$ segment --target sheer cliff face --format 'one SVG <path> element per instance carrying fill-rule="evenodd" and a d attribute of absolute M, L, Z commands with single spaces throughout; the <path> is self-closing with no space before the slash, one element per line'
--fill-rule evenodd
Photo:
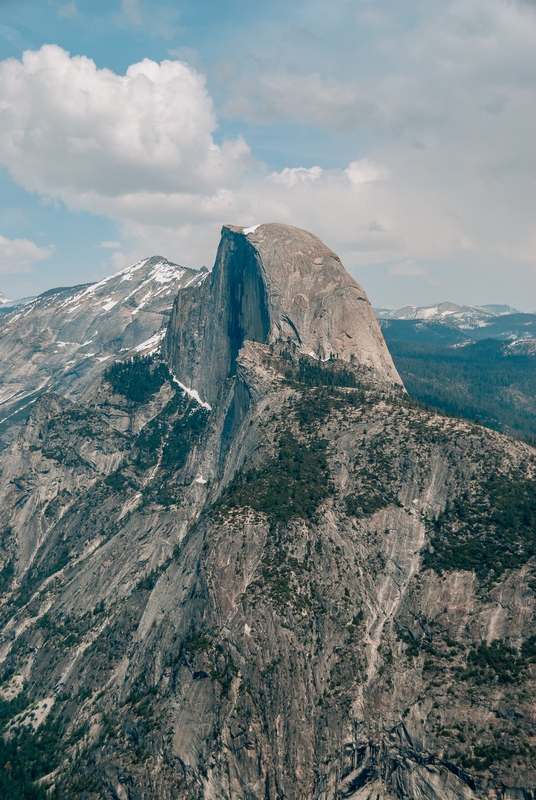
<path fill-rule="evenodd" d="M 321 360 L 336 358 L 368 371 L 377 383 L 401 383 L 366 295 L 361 287 L 346 271 L 337 256 L 312 234 L 292 226 L 277 224 L 263 224 L 251 230 L 225 225 L 211 280 L 202 291 L 181 292 L 176 301 L 165 346 L 167 356 L 176 374 L 211 404 L 215 401 L 224 381 L 236 373 L 236 357 L 245 340 L 266 344 L 282 341 L 293 343 L 299 352 Z"/>
<path fill-rule="evenodd" d="M 368 325 L 368 306 L 334 257 L 312 235 L 284 226 L 267 225 L 248 233 L 225 227 L 213 276 L 179 292 L 165 343 L 166 358 L 177 378 L 212 404 L 210 412 L 182 391 L 161 361 L 124 367 L 95 382 L 84 403 L 48 394 L 37 401 L 18 439 L 3 454 L 0 477 L 0 711 L 0 726 L 18 738 L 18 726 L 34 729 L 31 774 L 70 800 L 379 800 L 533 800 L 536 781 L 536 621 L 536 450 L 463 420 L 433 414 L 412 402 L 397 381 L 376 328 Z M 10 751 L 9 781 L 28 749 L 25 738 L 20 754 Z M 339 296 L 339 316 L 324 313 Z M 352 322 L 349 308 L 365 316 Z"/>

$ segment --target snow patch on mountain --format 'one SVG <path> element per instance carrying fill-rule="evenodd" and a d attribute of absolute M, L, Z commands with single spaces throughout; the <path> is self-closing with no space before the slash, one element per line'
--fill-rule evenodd
<path fill-rule="evenodd" d="M 410 305 L 397 309 L 376 308 L 375 312 L 378 319 L 409 320 L 438 321 L 447 321 L 452 322 L 460 329 L 469 329 L 486 326 L 499 316 L 520 313 L 515 309 L 507 305 L 462 306 L 449 302 L 445 302 L 431 306 L 421 307 Z"/>
<path fill-rule="evenodd" d="M 505 350 L 508 355 L 525 356 L 536 356 L 536 338 L 522 338 L 511 342 L 505 347 Z"/>
<path fill-rule="evenodd" d="M 173 381 L 178 384 L 181 389 L 190 397 L 195 400 L 198 404 L 208 410 L 212 410 L 212 406 L 205 402 L 201 400 L 199 393 L 195 390 L 185 385 L 173 374 Z"/>
<path fill-rule="evenodd" d="M 166 329 L 161 330 L 147 340 L 133 348 L 134 352 L 138 353 L 142 353 L 147 356 L 152 354 L 156 352 L 159 348 L 160 344 L 166 333 Z"/>
<path fill-rule="evenodd" d="M 74 399 L 80 397 L 97 381 L 111 359 L 120 358 L 127 353 L 148 355 L 157 351 L 161 344 L 174 298 L 182 288 L 202 283 L 209 273 L 206 269 L 197 271 L 175 264 L 159 255 L 141 261 L 94 284 L 54 289 L 0 314 L 0 381 L 6 389 L 0 401 L 0 424 L 16 416 L 44 391 L 52 391 Z M 0 428 L 0 440 L 5 429 Z"/>

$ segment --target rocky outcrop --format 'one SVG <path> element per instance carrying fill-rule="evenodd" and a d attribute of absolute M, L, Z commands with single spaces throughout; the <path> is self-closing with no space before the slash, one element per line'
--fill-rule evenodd
<path fill-rule="evenodd" d="M 292 226 L 271 223 L 251 229 L 224 226 L 214 269 L 202 292 L 193 289 L 181 292 L 177 297 L 164 347 L 167 359 L 181 381 L 196 390 L 205 401 L 213 405 L 227 378 L 236 375 L 237 356 L 245 341 L 272 344 L 277 342 L 292 343 L 297 351 L 323 361 L 333 358 L 349 363 L 369 373 L 369 377 L 377 383 L 396 384 L 401 383 L 365 292 L 343 267 L 339 258 L 314 235 Z"/>
<path fill-rule="evenodd" d="M 57 392 L 65 396 L 80 398 L 93 386 L 113 359 L 127 353 L 146 353 L 158 347 L 165 332 L 174 298 L 181 288 L 201 284 L 207 274 L 178 266 L 159 256 L 144 260 L 95 284 L 52 290 L 0 317 L 0 441 L 9 442 L 17 431 L 11 426 L 25 418 L 33 402 L 44 392 Z"/>
<path fill-rule="evenodd" d="M 177 378 L 213 406 L 210 410 L 182 391 L 159 358 L 137 369 L 135 393 L 125 370 L 95 383 L 86 403 L 48 395 L 37 401 L 16 442 L 4 452 L 0 485 L 2 537 L 0 675 L 4 726 L 33 725 L 48 757 L 33 762 L 31 773 L 69 798 L 139 800 L 343 800 L 534 799 L 536 722 L 532 701 L 536 684 L 535 449 L 484 428 L 422 409 L 406 395 L 378 347 L 368 363 L 356 343 L 323 363 L 319 346 L 338 347 L 342 323 L 288 313 L 293 294 L 276 293 L 286 250 L 277 250 L 287 227 L 269 225 L 248 234 L 225 228 L 216 274 L 178 297 L 164 347 Z M 330 300 L 318 298 L 297 265 L 292 281 L 313 308 L 325 308 Z M 326 271 L 317 288 L 350 286 L 348 306 L 357 291 L 334 264 L 332 284 Z M 289 230 L 292 243 L 311 235 Z M 303 258 L 290 247 L 289 263 Z M 306 354 L 316 341 L 316 358 Z"/>

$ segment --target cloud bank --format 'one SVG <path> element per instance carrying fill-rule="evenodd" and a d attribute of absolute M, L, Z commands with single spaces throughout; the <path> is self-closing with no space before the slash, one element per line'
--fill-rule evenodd
<path fill-rule="evenodd" d="M 36 52 L 26 51 L 21 62 L 12 58 L 0 64 L 2 123 L 0 135 L 0 158 L 9 168 L 14 179 L 28 190 L 64 199 L 71 206 L 91 207 L 93 197 L 115 198 L 143 192 L 204 192 L 227 183 L 241 173 L 247 164 L 249 149 L 241 138 L 218 147 L 211 136 L 217 125 L 203 77 L 180 61 L 164 61 L 160 65 L 147 59 L 130 67 L 124 77 L 105 69 L 97 69 L 93 60 L 80 56 L 72 57 L 58 46 L 46 45 Z"/>
<path fill-rule="evenodd" d="M 427 274 L 421 263 L 464 255 L 515 260 L 533 271 L 536 264 L 536 235 L 533 224 L 535 165 L 536 90 L 528 68 L 536 52 L 536 16 L 528 6 L 502 0 L 473 0 L 466 2 L 433 3 L 420 10 L 419 25 L 399 29 L 382 11 L 384 4 L 356 3 L 354 20 L 345 19 L 349 40 L 341 43 L 339 63 L 333 56 L 337 48 L 320 48 L 318 36 L 303 31 L 287 36 L 290 57 L 248 59 L 248 70 L 220 70 L 228 94 L 223 113 L 258 124 L 284 122 L 328 130 L 344 139 L 347 152 L 355 141 L 355 155 L 335 169 L 293 163 L 275 172 L 254 158 L 242 136 L 217 143 L 217 116 L 202 73 L 181 60 L 145 61 L 131 65 L 123 76 L 97 67 L 92 60 L 51 45 L 0 63 L 0 159 L 17 183 L 29 191 L 117 221 L 123 242 L 105 242 L 100 246 L 118 251 L 112 255 L 114 267 L 158 251 L 184 263 L 210 266 L 221 223 L 230 222 L 247 226 L 263 221 L 286 222 L 313 230 L 340 254 L 347 266 L 390 263 L 392 275 L 415 280 Z M 387 69 L 373 65 L 366 43 L 350 40 L 364 26 L 378 31 L 372 45 L 382 51 Z M 123 3 L 123 13 L 135 14 L 137 3 Z M 326 51 L 332 54 L 331 66 L 323 56 Z M 343 59 L 351 66 L 341 74 Z"/>

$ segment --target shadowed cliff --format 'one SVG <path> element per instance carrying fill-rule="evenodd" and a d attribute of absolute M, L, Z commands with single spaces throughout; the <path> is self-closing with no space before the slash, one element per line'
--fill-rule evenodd
<path fill-rule="evenodd" d="M 271 223 L 248 229 L 224 225 L 213 272 L 201 290 L 183 291 L 177 297 L 164 347 L 173 371 L 184 384 L 198 391 L 203 400 L 214 404 L 225 380 L 235 374 L 237 355 L 246 340 L 266 344 L 289 341 L 300 352 L 321 360 L 338 359 L 368 372 L 371 379 L 382 384 L 401 384 L 400 380 L 365 292 L 345 270 L 339 258 L 314 235 L 293 226 Z"/>

